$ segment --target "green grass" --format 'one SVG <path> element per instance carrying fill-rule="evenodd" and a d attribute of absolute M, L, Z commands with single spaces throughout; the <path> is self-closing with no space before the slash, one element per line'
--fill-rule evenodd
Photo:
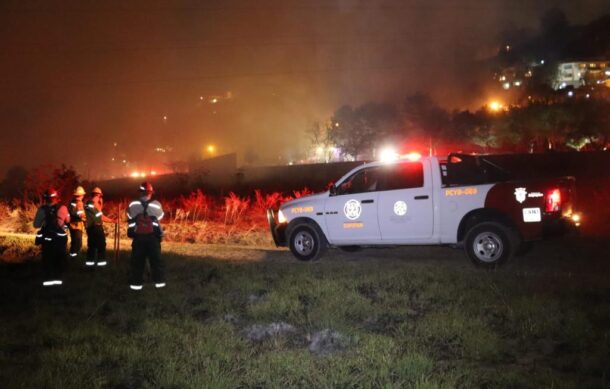
<path fill-rule="evenodd" d="M 127 252 L 122 253 L 121 262 L 101 271 L 88 272 L 71 262 L 63 289 L 44 290 L 39 285 L 39 263 L 32 261 L 0 264 L 0 387 L 63 388 L 143 387 L 200 388 L 371 387 L 400 388 L 506 387 L 517 388 L 610 387 L 610 292 L 606 285 L 590 285 L 583 279 L 525 275 L 508 271 L 482 272 L 467 266 L 392 258 L 352 260 L 332 255 L 316 264 L 292 261 L 285 252 L 216 247 L 201 253 L 203 257 L 168 254 L 168 288 L 158 291 L 147 284 L 142 292 L 131 292 L 127 286 Z M 328 328 L 338 331 L 347 339 L 344 351 L 315 356 L 308 348 L 313 333 Z M 295 326 L 296 332 L 256 341 L 247 340 L 243 332 L 248 326 L 282 321 Z M 216 259 L 216 252 L 224 253 L 224 260 Z"/>

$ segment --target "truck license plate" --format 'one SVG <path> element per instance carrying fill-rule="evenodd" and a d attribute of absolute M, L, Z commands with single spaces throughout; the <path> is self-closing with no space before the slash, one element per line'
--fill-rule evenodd
<path fill-rule="evenodd" d="M 541 212 L 540 208 L 524 208 L 523 211 L 523 218 L 524 222 L 540 222 L 541 220 Z"/>

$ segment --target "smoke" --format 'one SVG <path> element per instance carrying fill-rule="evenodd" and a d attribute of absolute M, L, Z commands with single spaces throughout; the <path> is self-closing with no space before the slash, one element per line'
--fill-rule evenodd
<path fill-rule="evenodd" d="M 2 170 L 13 164 L 68 163 L 81 172 L 109 172 L 114 142 L 120 143 L 121 155 L 136 168 L 158 166 L 170 159 L 183 159 L 192 154 L 203 155 L 205 144 L 215 144 L 220 152 L 255 153 L 260 163 L 286 162 L 306 146 L 304 131 L 314 122 L 328 118 L 335 109 L 344 104 L 356 105 L 369 101 L 400 101 L 417 90 L 428 93 L 446 107 L 462 108 L 475 106 L 485 99 L 484 60 L 495 53 L 500 32 L 510 24 L 536 29 L 540 15 L 551 5 L 564 8 L 572 24 L 583 22 L 610 11 L 608 1 L 527 1 L 489 0 L 367 1 L 347 0 L 311 1 L 283 0 L 261 1 L 238 0 L 226 2 L 173 1 L 139 2 L 5 2 L 0 18 L 1 49 L 6 53 L 0 69 L 5 78 L 0 84 L 2 113 L 0 120 Z M 160 155 L 152 150 L 171 145 L 172 155 Z"/>

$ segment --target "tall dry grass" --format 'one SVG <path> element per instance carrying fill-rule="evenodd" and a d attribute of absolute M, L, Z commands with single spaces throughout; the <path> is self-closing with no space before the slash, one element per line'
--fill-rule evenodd
<path fill-rule="evenodd" d="M 174 242 L 226 244 L 257 246 L 269 246 L 273 244 L 269 233 L 266 218 L 266 209 L 277 208 L 283 203 L 313 193 L 307 187 L 287 195 L 277 192 L 266 193 L 261 190 L 256 190 L 249 196 L 240 196 L 232 192 L 225 196 L 210 196 L 200 189 L 186 195 L 168 199 L 160 199 L 165 213 L 162 223 L 165 233 L 165 240 Z M 30 201 L 22 201 L 4 202 L 0 201 L 0 231 L 20 233 L 31 233 L 35 231 L 32 224 L 38 205 Z M 121 235 L 126 237 L 126 217 L 125 212 L 130 200 L 125 199 L 114 201 L 106 201 L 104 210 L 105 214 L 121 221 Z M 105 225 L 108 236 L 113 233 L 112 225 Z"/>

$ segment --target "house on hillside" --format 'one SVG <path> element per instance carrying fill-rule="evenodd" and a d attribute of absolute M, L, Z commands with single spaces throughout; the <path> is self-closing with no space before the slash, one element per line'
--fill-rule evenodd
<path fill-rule="evenodd" d="M 562 61 L 557 64 L 556 72 L 551 86 L 556 90 L 564 89 L 570 87 L 576 89 L 588 85 L 595 85 L 604 84 L 610 87 L 610 60 L 592 60 L 588 61 L 582 60 L 574 60 Z"/>

